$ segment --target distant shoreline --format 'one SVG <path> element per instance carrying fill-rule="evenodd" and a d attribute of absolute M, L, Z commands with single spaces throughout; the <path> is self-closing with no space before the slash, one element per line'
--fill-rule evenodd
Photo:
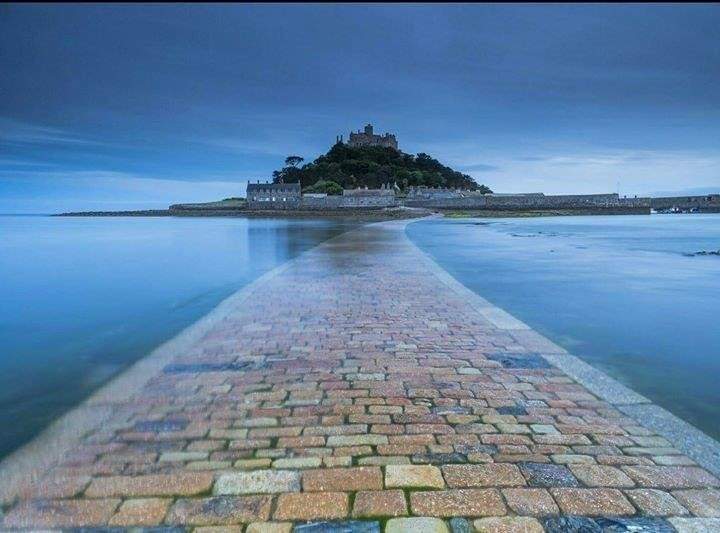
<path fill-rule="evenodd" d="M 432 214 L 430 210 L 422 208 L 396 208 L 386 209 L 353 209 L 331 210 L 263 210 L 241 209 L 175 209 L 124 211 L 101 211 L 69 212 L 50 215 L 58 217 L 222 217 L 255 218 L 352 218 L 374 220 L 385 220 L 415 218 L 426 216 Z"/>
<path fill-rule="evenodd" d="M 618 215 L 649 215 L 651 210 L 642 208 L 599 208 L 555 209 L 511 209 L 503 210 L 493 209 L 405 208 L 345 209 L 323 210 L 273 210 L 227 209 L 172 209 L 154 210 L 69 212 L 50 215 L 61 217 L 227 217 L 250 218 L 350 218 L 377 220 L 385 220 L 415 218 L 426 216 L 435 213 L 441 214 L 448 218 L 502 218 L 564 216 Z"/>

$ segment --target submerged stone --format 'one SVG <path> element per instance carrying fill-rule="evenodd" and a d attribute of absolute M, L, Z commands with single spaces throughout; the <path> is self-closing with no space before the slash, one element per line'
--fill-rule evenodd
<path fill-rule="evenodd" d="M 543 524 L 546 533 L 603 533 L 602 529 L 595 520 L 586 517 L 572 516 L 565 516 L 561 517 L 554 517 L 546 519 Z"/>
<path fill-rule="evenodd" d="M 242 362 L 238 363 L 181 363 L 171 364 L 164 367 L 163 372 L 172 374 L 177 373 L 193 373 L 216 372 L 223 372 L 242 371 L 250 369 L 253 365 L 251 362 Z"/>
<path fill-rule="evenodd" d="M 316 522 L 297 525 L 293 528 L 293 533 L 380 533 L 380 524 L 376 521 L 367 521 L 352 520 L 343 522 L 331 521 Z"/>
<path fill-rule="evenodd" d="M 188 426 L 189 421 L 185 419 L 171 419 L 163 421 L 142 421 L 136 422 L 134 429 L 138 432 L 175 432 L 184 430 Z"/>
<path fill-rule="evenodd" d="M 596 518 L 595 521 L 601 528 L 604 533 L 674 533 L 675 529 L 664 519 L 660 518 L 641 517 L 635 518 L 610 517 L 608 518 Z"/>
<path fill-rule="evenodd" d="M 537 354 L 511 354 L 501 353 L 488 355 L 487 358 L 498 362 L 505 368 L 530 369 L 544 369 L 551 368 L 551 366 L 544 358 Z"/>

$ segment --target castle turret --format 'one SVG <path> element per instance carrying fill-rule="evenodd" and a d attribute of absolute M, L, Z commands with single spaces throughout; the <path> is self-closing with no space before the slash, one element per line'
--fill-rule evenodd
<path fill-rule="evenodd" d="M 367 124 L 363 131 L 351 132 L 348 141 L 348 146 L 352 147 L 375 146 L 380 146 L 392 148 L 398 151 L 398 144 L 395 135 L 387 133 L 383 135 L 375 135 L 372 124 Z"/>

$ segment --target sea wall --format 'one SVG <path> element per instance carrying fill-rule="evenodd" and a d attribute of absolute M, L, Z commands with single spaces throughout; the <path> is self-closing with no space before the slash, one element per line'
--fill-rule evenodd
<path fill-rule="evenodd" d="M 700 212 L 720 212 L 720 194 L 710 194 L 712 195 L 694 196 L 670 197 L 660 197 L 651 199 L 651 208 L 659 210 L 673 209 L 688 210 L 696 210 Z"/>
<path fill-rule="evenodd" d="M 273 210 L 277 209 L 282 210 L 292 209 L 305 210 L 326 210 L 349 209 L 376 209 L 388 207 L 394 207 L 398 205 L 396 198 L 391 195 L 370 195 L 366 196 L 358 195 L 340 195 L 320 197 L 312 196 L 303 196 L 299 202 L 283 202 L 279 201 L 259 202 L 250 202 L 248 206 L 252 209 Z"/>
<path fill-rule="evenodd" d="M 441 209 L 509 210 L 546 209 L 593 209 L 597 208 L 619 210 L 617 209 L 644 210 L 649 212 L 650 203 L 648 198 L 620 198 L 617 193 L 609 194 L 569 195 L 512 195 L 504 196 L 485 195 L 457 198 L 405 199 L 405 205 L 413 207 L 421 207 Z"/>

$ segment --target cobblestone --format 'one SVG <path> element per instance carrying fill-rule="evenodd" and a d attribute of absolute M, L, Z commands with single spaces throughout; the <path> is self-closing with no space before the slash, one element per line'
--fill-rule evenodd
<path fill-rule="evenodd" d="M 403 516 L 408 514 L 406 499 L 402 490 L 387 490 L 385 491 L 362 491 L 357 493 L 355 497 L 353 511 L 353 516 L 362 518 L 383 517 L 394 517 Z"/>
<path fill-rule="evenodd" d="M 93 428 L 36 482 L 23 481 L 16 498 L 5 501 L 0 529 L 117 532 L 136 526 L 147 532 L 174 531 L 269 533 L 378 531 L 382 522 L 387 533 L 441 533 L 469 531 L 471 516 L 477 529 L 492 531 L 549 531 L 663 531 L 671 525 L 681 532 L 720 531 L 717 478 L 674 449 L 671 443 L 622 413 L 552 365 L 540 354 L 553 346 L 529 330 L 516 330 L 521 323 L 481 300 L 474 301 L 412 246 L 404 235 L 404 222 L 364 226 L 309 252 L 232 297 L 194 340 L 155 366 L 158 370 L 142 378 L 130 401 L 103 397 L 103 405 L 113 410 L 103 427 Z"/>
<path fill-rule="evenodd" d="M 498 490 L 494 489 L 452 489 L 454 490 L 412 492 L 410 498 L 411 509 L 414 514 L 424 516 L 450 517 L 457 516 L 467 516 L 471 517 L 504 515 L 507 511 Z"/>

